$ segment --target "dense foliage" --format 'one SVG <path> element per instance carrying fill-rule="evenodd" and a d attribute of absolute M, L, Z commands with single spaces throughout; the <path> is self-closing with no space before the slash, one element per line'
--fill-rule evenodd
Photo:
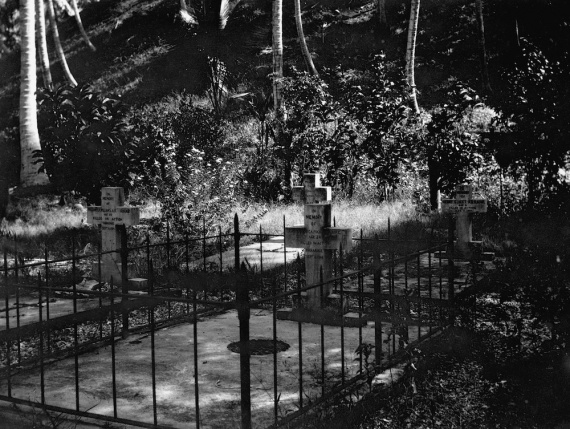
<path fill-rule="evenodd" d="M 126 185 L 125 180 L 130 167 L 128 162 L 134 147 L 127 139 L 125 117 L 125 108 L 119 100 L 107 98 L 94 92 L 87 86 L 61 86 L 52 91 L 45 91 L 40 101 L 39 126 L 41 133 L 42 151 L 35 154 L 42 169 L 46 171 L 52 183 L 61 191 L 70 191 L 75 192 L 93 202 L 98 200 L 101 187 L 112 183 L 116 186 Z"/>

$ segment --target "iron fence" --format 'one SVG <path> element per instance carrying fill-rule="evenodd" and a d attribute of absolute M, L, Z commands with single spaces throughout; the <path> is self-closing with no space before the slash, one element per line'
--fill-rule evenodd
<path fill-rule="evenodd" d="M 22 246 L 12 237 L 12 246 L 4 246 L 2 273 L 4 296 L 4 324 L 0 323 L 0 400 L 36 406 L 56 412 L 149 428 L 184 427 L 206 427 L 210 425 L 204 393 L 212 375 L 202 374 L 200 358 L 209 344 L 198 331 L 220 313 L 236 314 L 239 325 L 235 334 L 239 350 L 238 409 L 231 411 L 240 417 L 240 427 L 282 427 L 336 397 L 366 387 L 372 376 L 403 356 L 419 342 L 446 326 L 453 320 L 454 274 L 453 260 L 440 257 L 434 262 L 433 253 L 449 250 L 450 243 L 434 240 L 433 231 L 421 240 L 393 236 L 389 225 L 386 237 L 364 238 L 362 233 L 353 239 L 357 244 L 352 252 L 336 251 L 333 279 L 314 285 L 305 284 L 303 263 L 300 257 L 288 262 L 285 242 L 283 265 L 265 268 L 263 241 L 273 235 L 241 232 L 236 214 L 232 232 L 210 235 L 173 237 L 167 224 L 165 242 L 153 243 L 149 237 L 137 245 L 128 247 L 124 230 L 122 248 L 112 251 L 120 256 L 123 278 L 101 283 L 101 261 L 104 254 L 99 243 L 96 252 L 85 252 L 84 237 L 71 235 L 71 257 L 50 258 L 51 251 L 44 245 L 42 259 L 36 255 L 27 263 L 21 257 Z M 165 371 L 157 338 L 162 328 L 183 324 L 192 325 L 189 347 L 180 351 L 180 359 L 186 359 L 191 372 L 185 395 L 193 397 L 193 403 L 185 402 L 182 422 L 172 422 L 165 410 L 164 389 L 156 371 Z M 121 371 L 123 347 L 135 335 L 146 335 L 149 347 L 143 353 L 150 360 L 133 378 L 147 376 L 149 392 L 145 400 L 146 417 L 125 413 L 124 382 Z M 265 390 L 272 403 L 262 409 L 252 403 L 252 360 L 251 313 L 263 309 L 271 331 L 268 370 L 272 388 Z M 109 355 L 110 368 L 98 377 L 108 379 L 106 393 L 108 406 L 93 406 L 89 399 L 88 356 L 102 350 Z M 297 327 L 292 339 L 296 343 L 295 386 L 287 385 L 288 399 L 283 398 L 283 364 L 278 346 L 285 328 Z M 53 400 L 51 367 L 64 361 L 73 374 L 61 390 L 73 392 L 72 404 L 60 405 Z M 303 294 L 312 289 L 320 289 L 320 309 L 308 309 L 292 320 L 281 321 L 279 316 L 293 299 L 302 308 Z M 240 242 L 253 239 L 259 243 L 259 266 L 255 266 L 240 254 Z M 149 283 L 146 291 L 130 291 L 127 275 L 132 266 Z M 324 298 L 323 291 L 328 284 L 334 285 L 332 295 Z M 373 340 L 364 338 L 364 329 L 373 330 Z M 84 275 L 90 272 L 97 281 L 91 282 Z M 309 330 L 314 334 L 309 341 L 304 336 Z M 30 389 L 39 393 L 36 398 L 29 396 Z M 233 255 L 224 251 L 227 246 L 233 247 Z M 331 336 L 332 325 L 338 334 Z M 266 416 L 257 420 L 255 413 Z"/>

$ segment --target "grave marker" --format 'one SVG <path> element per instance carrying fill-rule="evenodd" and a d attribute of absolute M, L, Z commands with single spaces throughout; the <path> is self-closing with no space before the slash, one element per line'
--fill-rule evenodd
<path fill-rule="evenodd" d="M 482 213 L 487 212 L 487 199 L 483 198 L 473 198 L 473 190 L 471 185 L 461 185 L 456 187 L 455 195 L 455 199 L 442 199 L 442 212 L 449 213 L 456 215 L 456 225 L 457 237 L 456 250 L 457 256 L 468 258 L 471 256 L 470 243 L 472 243 L 472 226 L 471 213 Z"/>
<path fill-rule="evenodd" d="M 304 225 L 285 227 L 285 241 L 287 246 L 294 247 L 301 247 L 305 249 L 306 285 L 314 285 L 320 283 L 320 273 L 322 268 L 324 282 L 332 277 L 333 271 L 333 251 L 338 249 L 349 250 L 352 245 L 352 230 L 348 228 L 337 228 L 331 226 L 331 187 L 319 187 L 319 173 L 304 174 L 304 189 L 297 187 L 296 196 L 306 202 L 304 209 Z M 307 291 L 308 307 L 320 307 L 321 300 L 319 287 Z M 333 286 L 331 283 L 323 288 L 324 297 L 328 296 Z"/>
<path fill-rule="evenodd" d="M 120 226 L 137 225 L 140 219 L 140 215 L 139 208 L 124 205 L 124 190 L 120 187 L 104 187 L 101 191 L 101 206 L 91 206 L 87 208 L 87 223 L 95 225 L 101 225 L 102 235 L 102 252 L 114 251 L 121 248 L 121 237 Z M 119 283 L 122 279 L 121 256 L 119 252 L 102 254 L 101 281 L 108 282 L 113 278 L 114 283 Z"/>

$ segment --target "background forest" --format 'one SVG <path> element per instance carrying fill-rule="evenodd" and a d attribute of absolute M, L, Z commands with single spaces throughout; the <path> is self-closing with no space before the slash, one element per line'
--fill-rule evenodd
<path fill-rule="evenodd" d="M 53 2 L 68 73 L 55 60 L 53 40 L 47 37 L 53 84 L 38 80 L 38 126 L 43 156 L 32 161 L 44 169 L 58 192 L 70 191 L 93 202 L 102 184 L 119 184 L 137 192 L 137 199 L 156 198 L 191 217 L 223 208 L 234 199 L 243 197 L 266 201 L 288 199 L 291 180 L 305 170 L 320 169 L 329 185 L 335 186 L 335 195 L 377 201 L 390 197 L 419 195 L 436 204 L 436 191 L 448 191 L 468 176 L 490 198 L 493 209 L 501 212 L 543 204 L 565 190 L 568 147 L 568 29 L 563 1 L 423 1 L 420 9 L 414 68 L 420 114 L 410 107 L 410 82 L 404 74 L 411 2 L 388 0 L 378 2 L 308 2 L 301 4 L 304 33 L 314 67 L 307 69 L 295 26 L 293 4 L 283 4 L 284 76 L 281 80 L 284 112 L 276 111 L 272 87 L 272 14 L 270 2 L 181 3 L 173 1 L 79 1 L 82 21 L 94 50 L 84 43 L 65 1 Z M 3 89 L 0 95 L 3 192 L 19 183 L 20 148 L 18 130 L 19 14 L 17 1 L 5 0 L 1 3 L 3 52 L 0 60 Z"/>

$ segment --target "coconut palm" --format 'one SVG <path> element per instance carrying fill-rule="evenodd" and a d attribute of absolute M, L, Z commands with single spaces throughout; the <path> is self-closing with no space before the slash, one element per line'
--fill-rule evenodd
<path fill-rule="evenodd" d="M 418 23 L 419 18 L 420 0 L 411 0 L 411 6 L 408 32 L 406 56 L 406 76 L 407 82 L 410 88 L 410 98 L 412 106 L 416 114 L 419 115 L 420 111 L 417 99 L 414 71 L 415 65 L 415 53 L 417 33 Z"/>
<path fill-rule="evenodd" d="M 36 0 L 36 25 L 37 31 L 36 35 L 37 39 L 37 46 L 39 50 L 40 67 L 42 72 L 44 87 L 50 89 L 52 88 L 52 79 L 46 38 L 45 15 L 45 11 L 44 0 Z"/>
<path fill-rule="evenodd" d="M 307 45 L 303 29 L 301 13 L 301 9 L 300 0 L 294 0 L 295 12 L 295 19 L 298 36 L 302 51 L 305 62 L 310 73 L 318 77 L 318 73 L 315 67 L 310 53 Z"/>
<path fill-rule="evenodd" d="M 482 87 L 484 92 L 490 93 L 492 90 L 490 84 L 489 74 L 488 69 L 488 61 L 486 49 L 485 34 L 484 21 L 483 4 L 483 0 L 476 0 L 477 10 L 477 19 L 479 30 L 479 42 L 481 61 L 481 67 Z"/>
<path fill-rule="evenodd" d="M 87 45 L 92 51 L 96 51 L 96 47 L 92 44 L 83 26 L 77 2 L 77 0 L 72 0 L 72 5 L 75 17 L 75 19 L 83 39 Z"/>
<path fill-rule="evenodd" d="M 274 107 L 279 118 L 282 114 L 283 108 L 282 90 L 283 68 L 283 51 L 282 28 L 282 0 L 273 0 L 273 15 L 272 19 L 273 39 L 272 43 L 273 51 L 273 85 Z"/>
<path fill-rule="evenodd" d="M 35 18 L 35 0 L 20 0 L 20 26 L 21 48 L 21 73 L 19 109 L 20 129 L 20 144 L 21 158 L 20 183 L 23 188 L 38 185 L 45 185 L 49 183 L 47 175 L 38 172 L 38 167 L 33 162 L 34 152 L 41 149 L 37 123 L 36 88 L 37 83 L 36 72 Z"/>
<path fill-rule="evenodd" d="M 71 73 L 69 69 L 60 39 L 57 24 L 53 2 L 53 0 L 47 0 L 48 12 L 49 19 L 51 27 L 56 53 L 59 61 L 63 69 L 66 78 L 71 85 L 77 86 L 77 82 Z"/>

